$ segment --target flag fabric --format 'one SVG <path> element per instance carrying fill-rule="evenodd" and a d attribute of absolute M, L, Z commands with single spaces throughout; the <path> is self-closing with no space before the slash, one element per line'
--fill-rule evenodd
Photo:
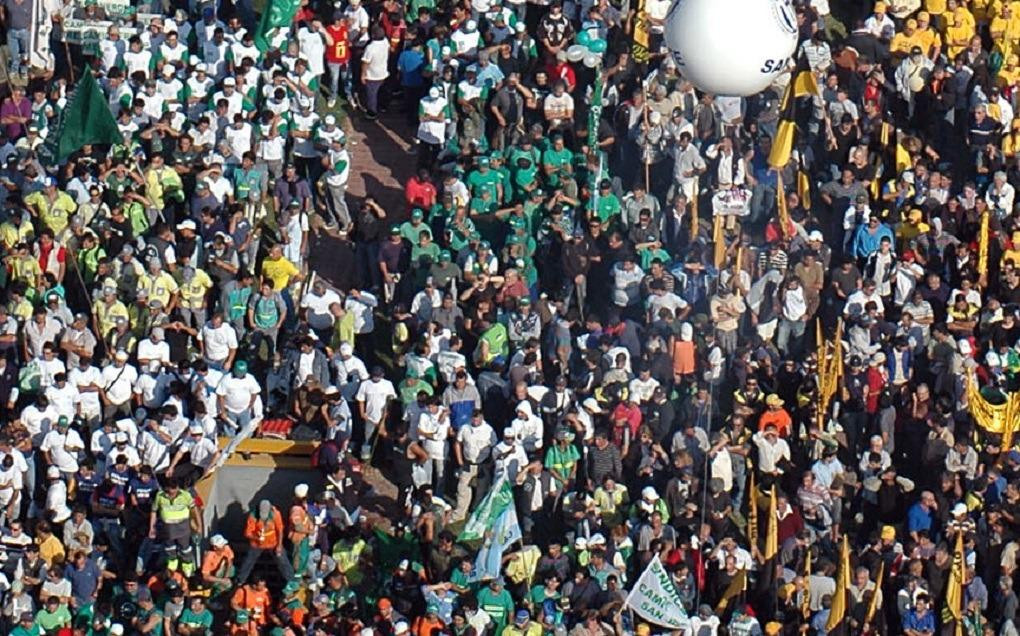
<path fill-rule="evenodd" d="M 980 220 L 978 243 L 978 250 L 977 271 L 980 280 L 979 284 L 983 285 L 987 283 L 990 230 L 990 213 L 987 207 L 982 214 Z"/>
<path fill-rule="evenodd" d="M 778 215 L 777 216 L 777 221 L 780 227 L 781 236 L 785 239 L 790 237 L 790 218 L 786 198 L 786 194 L 781 173 L 777 171 L 776 176 L 776 194 Z"/>
<path fill-rule="evenodd" d="M 254 41 L 258 49 L 264 52 L 270 47 L 270 34 L 275 28 L 287 27 L 291 24 L 300 6 L 300 0 L 268 0 L 268 6 L 264 9 L 254 36 Z"/>
<path fill-rule="evenodd" d="M 746 569 L 742 568 L 730 582 L 724 592 L 715 609 L 716 614 L 721 614 L 729 605 L 734 598 L 738 598 L 741 594 L 745 592 L 747 581 L 747 574 Z"/>
<path fill-rule="evenodd" d="M 836 589 L 832 596 L 831 609 L 825 629 L 827 633 L 832 634 L 833 632 L 846 633 L 846 619 L 848 615 L 847 597 L 850 585 L 850 569 L 849 546 L 847 537 L 844 533 L 841 547 L 840 562 L 837 570 Z"/>
<path fill-rule="evenodd" d="M 669 575 L 656 554 L 635 583 L 625 602 L 625 606 L 632 608 L 634 612 L 650 622 L 676 630 L 686 628 L 690 623 L 678 593 Z"/>
<path fill-rule="evenodd" d="M 878 601 L 883 583 L 885 562 L 883 560 L 879 565 L 879 570 L 876 579 L 875 588 L 872 593 L 865 617 L 865 623 L 869 624 L 872 628 L 871 632 L 875 633 L 874 625 L 872 625 L 877 614 L 878 605 Z"/>
<path fill-rule="evenodd" d="M 811 209 L 811 183 L 810 178 L 806 169 L 803 165 L 803 158 L 797 172 L 797 192 L 802 208 L 807 209 Z"/>
<path fill-rule="evenodd" d="M 759 595 L 771 595 L 777 584 L 776 577 L 778 554 L 778 524 L 776 488 L 774 484 L 770 490 L 765 542 L 761 553 L 762 561 L 757 580 L 756 590 Z"/>
<path fill-rule="evenodd" d="M 478 581 L 491 579 L 499 576 L 504 555 L 514 542 L 521 540 L 522 536 L 515 507 L 509 505 L 499 516 L 492 528 L 491 535 L 486 537 L 485 543 L 476 556 L 475 567 L 471 580 Z"/>
<path fill-rule="evenodd" d="M 54 60 L 50 47 L 50 39 L 53 29 L 52 14 L 46 2 L 35 0 L 32 4 L 29 32 L 29 44 L 27 54 L 29 66 L 37 69 L 54 70 Z"/>
<path fill-rule="evenodd" d="M 86 70 L 67 100 L 67 105 L 61 113 L 57 125 L 47 136 L 47 141 L 41 149 L 40 155 L 44 162 L 52 164 L 60 163 L 73 153 L 87 144 L 120 144 L 123 139 L 105 96 L 92 74 Z"/>
<path fill-rule="evenodd" d="M 496 483 L 479 503 L 468 519 L 458 538 L 459 541 L 470 541 L 483 539 L 487 530 L 495 527 L 495 524 L 504 511 L 513 504 L 513 494 L 508 480 L 503 479 Z"/>
<path fill-rule="evenodd" d="M 812 554 L 809 546 L 805 555 L 803 579 L 804 579 L 804 588 L 801 601 L 801 610 L 802 616 L 806 619 L 810 617 L 810 602 L 811 596 L 810 592 L 809 579 L 811 575 L 812 561 Z"/>
<path fill-rule="evenodd" d="M 637 8 L 634 14 L 632 25 L 632 34 L 631 55 L 635 62 L 642 64 L 646 63 L 649 59 L 649 43 L 650 37 L 648 15 L 646 9 L 646 0 L 638 0 Z"/>
<path fill-rule="evenodd" d="M 747 537 L 750 546 L 757 546 L 759 534 L 758 531 L 758 507 L 757 503 L 758 491 L 755 478 L 755 471 L 751 471 L 749 490 L 749 508 L 747 530 Z"/>
<path fill-rule="evenodd" d="M 796 137 L 796 106 L 797 98 L 808 96 L 820 97 L 820 93 L 816 79 L 809 66 L 805 56 L 801 54 L 793 71 L 780 107 L 780 118 L 776 133 L 768 159 L 769 165 L 777 169 L 784 167 L 789 163 Z"/>
<path fill-rule="evenodd" d="M 954 633 L 958 636 L 962 634 L 964 599 L 963 583 L 964 577 L 965 558 L 962 532 L 958 532 L 956 539 L 952 563 L 948 581 L 946 586 L 945 607 L 942 613 L 943 623 L 955 622 Z"/>

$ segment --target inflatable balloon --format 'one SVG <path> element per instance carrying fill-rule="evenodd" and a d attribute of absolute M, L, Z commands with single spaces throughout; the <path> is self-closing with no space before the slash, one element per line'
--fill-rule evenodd
<path fill-rule="evenodd" d="M 575 39 L 576 43 L 581 46 L 587 48 L 591 41 L 590 35 L 587 30 L 580 30 Z"/>
<path fill-rule="evenodd" d="M 589 68 L 595 68 L 601 64 L 601 57 L 597 54 L 593 53 L 589 51 L 589 52 L 584 55 L 583 61 L 584 65 Z"/>
<path fill-rule="evenodd" d="M 590 51 L 600 54 L 605 52 L 607 49 L 607 42 L 602 39 L 597 39 L 592 41 L 591 41 L 588 47 Z"/>
<path fill-rule="evenodd" d="M 577 62 L 582 60 L 588 51 L 586 47 L 579 44 L 574 44 L 567 49 L 566 54 L 568 61 L 573 62 Z"/>
<path fill-rule="evenodd" d="M 747 96 L 759 92 L 769 86 L 776 77 L 787 68 L 796 49 L 798 30 L 795 13 L 790 0 L 674 0 L 668 12 L 665 27 L 665 42 L 682 75 L 702 91 L 723 95 Z"/>

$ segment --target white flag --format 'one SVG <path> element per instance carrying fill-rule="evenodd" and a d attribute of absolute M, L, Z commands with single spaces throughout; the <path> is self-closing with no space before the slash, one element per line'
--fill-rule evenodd
<path fill-rule="evenodd" d="M 50 50 L 50 37 L 53 29 L 52 12 L 48 0 L 32 0 L 31 21 L 29 35 L 29 49 L 26 53 L 30 67 L 40 69 L 53 70 L 53 57 Z"/>
<path fill-rule="evenodd" d="M 689 620 L 673 582 L 656 555 L 638 579 L 627 598 L 625 604 L 630 607 L 643 618 L 653 623 L 674 629 L 681 629 L 689 626 Z"/>

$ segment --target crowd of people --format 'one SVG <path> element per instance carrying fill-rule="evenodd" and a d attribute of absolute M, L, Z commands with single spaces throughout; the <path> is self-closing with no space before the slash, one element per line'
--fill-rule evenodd
<path fill-rule="evenodd" d="M 559 636 L 821 634 L 1016 634 L 1020 496 L 1020 323 L 1020 5 L 996 0 L 793 1 L 800 41 L 788 67 L 810 70 L 818 95 L 787 91 L 789 72 L 761 94 L 743 97 L 707 95 L 686 81 L 662 41 L 670 0 L 268 1 L 259 16 L 250 2 L 129 3 L 146 21 L 119 9 L 96 45 L 60 42 L 63 21 L 108 19 L 106 6 L 91 0 L 54 14 L 51 70 L 31 65 L 33 0 L 2 0 L 9 72 L 0 112 L 0 415 L 0 633 L 130 635 Z M 288 498 L 247 502 L 243 532 L 207 526 L 200 489 L 248 436 L 271 433 L 314 443 L 309 476 Z M 85 146 L 58 163 L 46 160 L 72 89 L 84 73 L 97 79 L 123 140 Z M 369 148 L 401 136 L 411 149 L 399 206 L 372 180 L 364 197 L 347 196 L 353 160 L 346 146 L 353 129 Z M 506 491 L 517 537 L 489 564 L 496 529 L 470 534 Z M 643 572 L 660 570 L 670 622 L 629 601 Z M 787 165 L 773 167 L 769 151 L 793 111 L 797 139 Z"/>

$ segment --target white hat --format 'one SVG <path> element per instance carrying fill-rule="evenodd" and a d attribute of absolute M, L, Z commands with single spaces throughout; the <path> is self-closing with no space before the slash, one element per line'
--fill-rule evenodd
<path fill-rule="evenodd" d="M 477 23 L 473 20 L 468 20 L 465 24 L 465 29 L 470 32 L 476 30 L 477 28 Z"/>
<path fill-rule="evenodd" d="M 398 564 L 397 570 L 405 570 L 409 569 L 410 565 L 410 563 L 408 559 L 402 559 Z"/>
<path fill-rule="evenodd" d="M 336 118 L 333 114 L 329 114 L 324 117 L 324 121 L 325 125 L 331 126 L 336 124 Z"/>
<path fill-rule="evenodd" d="M 956 504 L 955 504 L 952 510 L 952 514 L 955 516 L 960 516 L 968 514 L 968 509 L 965 503 L 961 502 Z"/>
<path fill-rule="evenodd" d="M 689 341 L 693 340 L 693 326 L 689 323 L 686 322 L 681 325 L 681 340 L 685 341 Z"/>
<path fill-rule="evenodd" d="M 342 342 L 339 349 L 340 354 L 345 356 L 353 354 L 353 348 L 351 344 L 346 342 Z"/>
<path fill-rule="evenodd" d="M 110 626 L 109 633 L 113 636 L 123 636 L 125 632 L 123 625 L 119 623 L 115 623 Z"/>
<path fill-rule="evenodd" d="M 197 231 L 197 224 L 192 219 L 187 219 L 176 225 L 178 230 L 182 230 L 187 229 L 193 231 Z"/>
<path fill-rule="evenodd" d="M 50 466 L 47 470 L 47 478 L 53 479 L 61 477 L 60 469 L 56 466 Z"/>
<path fill-rule="evenodd" d="M 305 498 L 308 494 L 309 488 L 308 484 L 300 483 L 294 487 L 294 495 L 300 498 Z"/>
<path fill-rule="evenodd" d="M 820 242 L 824 240 L 823 234 L 817 230 L 812 230 L 808 235 L 808 241 L 816 241 Z"/>
<path fill-rule="evenodd" d="M 604 536 L 600 533 L 596 533 L 589 538 L 588 543 L 589 546 L 604 545 L 606 544 L 606 540 Z"/>
<path fill-rule="evenodd" d="M 654 125 L 660 124 L 661 120 L 661 112 L 652 110 L 649 114 L 649 122 Z"/>
<path fill-rule="evenodd" d="M 176 69 L 174 68 L 172 64 L 165 64 L 162 68 L 162 74 L 166 76 L 170 76 L 174 75 Z"/>
<path fill-rule="evenodd" d="M 602 413 L 602 410 L 597 401 L 594 397 L 587 397 L 582 403 L 583 408 L 597 414 Z"/>
<path fill-rule="evenodd" d="M 515 28 L 516 32 L 521 33 L 521 32 L 525 32 L 526 28 L 526 26 L 523 21 L 516 23 Z"/>
<path fill-rule="evenodd" d="M 647 500 L 652 502 L 657 501 L 660 497 L 654 487 L 651 486 L 647 486 L 642 489 L 641 494 L 643 500 Z"/>
<path fill-rule="evenodd" d="M 966 339 L 961 339 L 957 342 L 959 353 L 963 355 L 970 355 L 972 352 L 972 348 L 970 342 Z"/>
<path fill-rule="evenodd" d="M 223 535 L 219 534 L 214 534 L 210 539 L 210 544 L 214 546 L 220 547 L 227 546 L 228 542 Z"/>
<path fill-rule="evenodd" d="M 198 72 L 203 72 L 207 71 L 207 66 L 204 62 L 200 62 L 195 65 L 195 71 Z"/>
<path fill-rule="evenodd" d="M 235 78 L 231 77 L 226 77 L 223 82 L 224 86 L 232 86 L 236 85 L 236 82 Z"/>
<path fill-rule="evenodd" d="M 122 431 L 118 431 L 114 436 L 114 441 L 117 443 L 122 443 L 122 442 L 126 443 L 128 440 L 128 436 L 126 432 Z"/>
<path fill-rule="evenodd" d="M 200 434 L 204 433 L 204 429 L 202 425 L 197 421 L 193 421 L 189 426 L 189 433 L 194 434 Z"/>
<path fill-rule="evenodd" d="M 410 630 L 407 622 L 403 621 L 398 621 L 394 626 L 394 634 L 401 634 L 406 633 Z"/>
<path fill-rule="evenodd" d="M 583 550 L 587 549 L 588 545 L 588 541 L 583 537 L 577 537 L 574 542 L 575 549 L 579 550 Z"/>

